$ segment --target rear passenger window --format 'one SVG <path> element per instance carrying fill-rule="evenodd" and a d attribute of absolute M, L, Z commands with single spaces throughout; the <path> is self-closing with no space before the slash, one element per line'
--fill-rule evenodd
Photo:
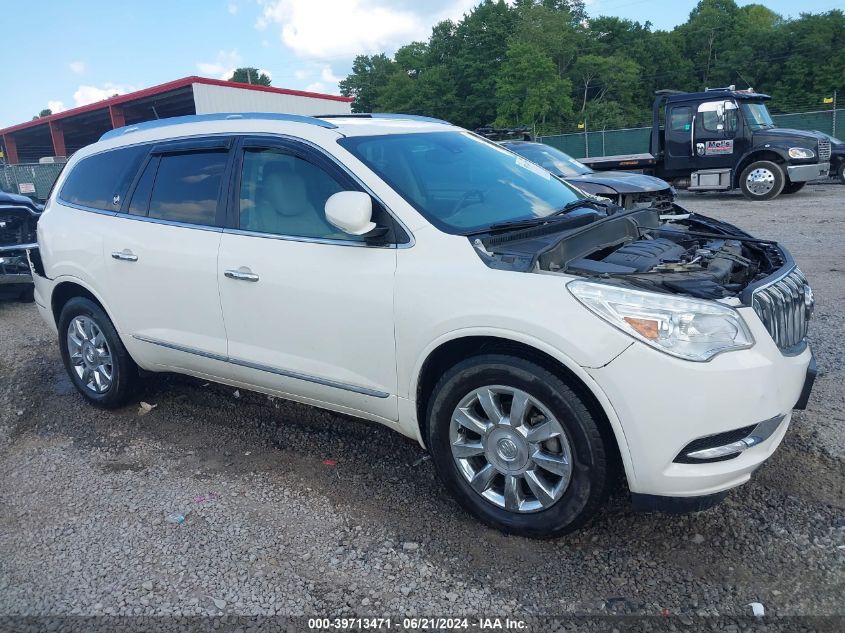
<path fill-rule="evenodd" d="M 83 159 L 74 167 L 64 183 L 59 195 L 64 202 L 101 210 L 116 211 L 120 209 L 122 201 L 142 161 L 150 146 L 133 146 L 100 153 Z"/>
<path fill-rule="evenodd" d="M 219 194 L 228 154 L 222 151 L 171 154 L 165 154 L 160 157 L 158 168 L 150 197 L 148 217 L 172 221 L 204 225 L 216 225 Z"/>

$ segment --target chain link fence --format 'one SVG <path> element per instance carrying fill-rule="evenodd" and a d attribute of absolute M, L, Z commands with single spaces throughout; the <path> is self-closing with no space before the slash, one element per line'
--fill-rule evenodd
<path fill-rule="evenodd" d="M 538 137 L 538 141 L 548 144 L 574 157 L 580 158 L 643 153 L 649 153 L 651 127 L 646 127 L 591 131 Z M 845 131 L 845 109 L 771 115 L 777 127 L 805 130 L 816 130 L 835 136 Z"/>
<path fill-rule="evenodd" d="M 25 164 L 4 165 L 0 164 L 0 190 L 25 195 L 40 201 L 46 200 L 52 186 L 64 166 L 64 163 L 49 163 L 45 164 L 35 163 L 23 163 Z"/>

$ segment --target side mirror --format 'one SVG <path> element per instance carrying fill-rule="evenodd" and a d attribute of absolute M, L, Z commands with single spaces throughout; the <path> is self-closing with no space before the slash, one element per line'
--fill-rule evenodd
<path fill-rule="evenodd" d="M 368 194 L 355 191 L 341 191 L 329 197 L 325 204 L 325 216 L 329 223 L 347 234 L 359 236 L 369 233 L 375 229 L 376 225 L 372 220 L 372 200 Z"/>

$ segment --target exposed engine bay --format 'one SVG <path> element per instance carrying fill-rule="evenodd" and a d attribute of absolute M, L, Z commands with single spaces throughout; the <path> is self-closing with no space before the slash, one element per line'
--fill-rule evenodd
<path fill-rule="evenodd" d="M 673 204 L 671 210 L 653 208 L 603 213 L 599 212 L 564 218 L 535 227 L 476 238 L 473 243 L 481 258 L 492 268 L 545 273 L 563 273 L 602 280 L 606 282 L 647 290 L 673 293 L 708 299 L 740 296 L 746 287 L 785 265 L 783 253 L 774 242 L 755 239 L 730 224 L 688 212 Z"/>

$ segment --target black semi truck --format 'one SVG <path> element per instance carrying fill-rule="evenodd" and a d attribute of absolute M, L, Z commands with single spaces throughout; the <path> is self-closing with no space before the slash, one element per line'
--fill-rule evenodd
<path fill-rule="evenodd" d="M 828 176 L 831 147 L 830 139 L 825 134 L 776 127 L 765 104 L 771 97 L 751 90 L 738 90 L 731 86 L 690 93 L 667 90 L 658 91 L 654 102 L 650 147 L 650 153 L 580 159 L 583 163 L 597 171 L 612 170 L 638 171 L 656 176 L 693 191 L 727 190 L 740 188 L 747 198 L 768 201 L 782 193 L 796 193 L 808 181 Z"/>

